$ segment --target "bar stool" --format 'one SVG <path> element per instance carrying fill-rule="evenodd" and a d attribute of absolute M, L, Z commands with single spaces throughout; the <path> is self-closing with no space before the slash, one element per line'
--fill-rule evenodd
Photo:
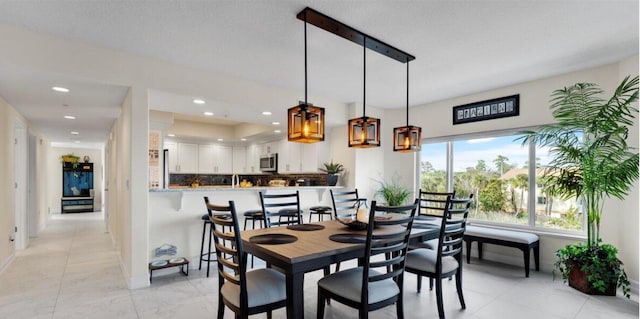
<path fill-rule="evenodd" d="M 332 208 L 328 206 L 314 206 L 310 208 L 310 211 L 309 222 L 311 222 L 312 216 L 315 214 L 319 215 L 318 216 L 318 221 L 323 221 L 323 215 L 328 215 L 332 220 Z"/>
<path fill-rule="evenodd" d="M 202 268 L 202 262 L 205 261 L 207 262 L 207 277 L 209 277 L 210 262 L 216 260 L 214 256 L 211 251 L 212 235 L 212 223 L 209 217 L 209 214 L 205 214 L 200 217 L 203 221 L 203 227 L 201 243 L 200 257 L 199 266 L 199 270 L 203 269 Z M 205 254 L 204 249 L 205 235 L 207 231 L 207 226 L 209 226 L 209 235 L 208 250 Z M 206 196 L 205 198 L 205 202 L 209 202 Z"/>
<path fill-rule="evenodd" d="M 244 224 L 244 230 L 247 230 L 247 223 L 250 219 L 252 223 L 252 229 L 255 229 L 255 224 L 257 221 L 261 229 L 262 227 L 263 229 L 264 222 L 264 218 L 263 213 L 261 209 L 252 209 L 254 210 L 249 210 L 244 212 L 243 215 L 245 219 Z"/>

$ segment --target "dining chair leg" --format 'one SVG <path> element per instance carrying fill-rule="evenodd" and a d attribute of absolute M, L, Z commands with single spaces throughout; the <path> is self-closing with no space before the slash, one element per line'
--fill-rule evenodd
<path fill-rule="evenodd" d="M 443 287 L 441 278 L 438 278 L 436 282 L 436 288 L 437 306 L 438 310 L 439 318 L 443 319 L 445 318 L 444 314 L 443 303 L 442 289 Z"/>
<path fill-rule="evenodd" d="M 325 299 L 320 290 L 320 288 L 318 288 L 317 310 L 317 319 L 322 319 L 324 318 L 325 302 L 324 298 Z"/>
<path fill-rule="evenodd" d="M 267 311 L 267 319 L 272 319 L 272 311 Z"/>
<path fill-rule="evenodd" d="M 418 275 L 417 276 L 417 293 L 420 293 L 421 292 L 422 282 L 422 276 Z"/>
<path fill-rule="evenodd" d="M 464 299 L 462 288 L 462 276 L 461 271 L 460 273 L 456 275 L 456 287 L 459 299 L 461 306 L 462 309 L 466 309 L 466 305 Z"/>
<path fill-rule="evenodd" d="M 402 291 L 399 293 L 398 300 L 396 303 L 396 305 L 397 319 L 402 319 L 404 318 L 403 295 Z"/>
<path fill-rule="evenodd" d="M 218 310 L 217 319 L 223 319 L 224 315 L 225 306 L 224 304 L 221 296 L 219 296 L 218 299 Z"/>
<path fill-rule="evenodd" d="M 434 285 L 434 280 L 433 278 L 429 278 L 430 291 L 431 290 L 432 292 Z"/>

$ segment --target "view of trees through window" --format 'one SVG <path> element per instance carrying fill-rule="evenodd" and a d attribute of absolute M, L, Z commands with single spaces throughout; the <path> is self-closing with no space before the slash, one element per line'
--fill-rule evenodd
<path fill-rule="evenodd" d="M 544 190 L 544 165 L 550 161 L 548 150 L 539 148 L 535 150 L 535 176 L 530 177 L 529 168 L 529 147 L 521 145 L 517 135 L 509 135 L 474 139 L 458 140 L 450 142 L 424 143 L 421 152 L 421 190 L 443 192 L 449 189 L 448 185 L 452 182 L 457 198 L 473 194 L 476 201 L 469 214 L 470 219 L 484 220 L 492 222 L 572 230 L 582 230 L 583 216 L 575 199 L 565 199 L 549 196 Z M 452 146 L 452 159 L 447 158 L 447 145 Z M 453 173 L 452 181 L 448 181 L 447 172 L 450 168 Z M 530 191 L 530 178 L 534 179 L 534 191 Z M 536 212 L 532 217 L 529 212 Z"/>

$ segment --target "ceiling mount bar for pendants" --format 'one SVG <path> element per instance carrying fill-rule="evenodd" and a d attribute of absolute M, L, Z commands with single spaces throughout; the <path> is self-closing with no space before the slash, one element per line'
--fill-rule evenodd
<path fill-rule="evenodd" d="M 308 7 L 307 7 L 297 14 L 297 18 L 348 40 L 363 46 L 402 63 L 406 63 L 416 58 L 412 55 L 407 53 L 373 37 L 349 26 L 328 16 Z"/>

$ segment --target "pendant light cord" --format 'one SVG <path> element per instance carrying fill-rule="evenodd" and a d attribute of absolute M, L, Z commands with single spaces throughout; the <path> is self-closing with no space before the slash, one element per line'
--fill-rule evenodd
<path fill-rule="evenodd" d="M 409 124 L 408 119 L 409 118 L 408 114 L 409 106 L 409 61 L 406 62 L 407 66 L 407 85 L 406 92 L 407 90 L 406 103 L 406 125 L 408 128 Z"/>
<path fill-rule="evenodd" d="M 364 63 L 363 72 L 363 118 L 367 117 L 366 116 L 366 43 L 367 39 L 366 34 L 363 39 L 363 59 Z"/>
<path fill-rule="evenodd" d="M 308 102 L 307 101 L 307 15 L 305 10 L 304 34 L 304 64 L 305 84 L 305 97 L 304 104 L 306 108 Z"/>

